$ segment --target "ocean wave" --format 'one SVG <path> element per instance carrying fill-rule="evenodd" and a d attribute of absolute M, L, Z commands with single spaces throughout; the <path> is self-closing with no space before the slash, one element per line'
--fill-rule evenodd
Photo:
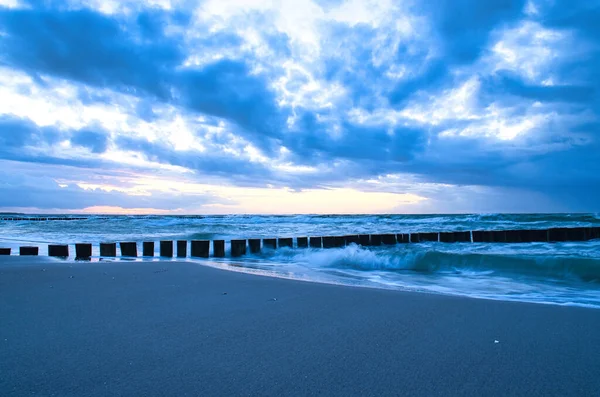
<path fill-rule="evenodd" d="M 359 234 L 432 232 L 478 230 L 535 229 L 558 227 L 584 227 L 600 225 L 598 214 L 472 214 L 451 215 L 435 214 L 431 215 L 284 215 L 271 216 L 259 215 L 183 216 L 161 216 L 155 215 L 133 216 L 87 216 L 86 220 L 71 222 L 33 222 L 29 221 L 7 222 L 3 221 L 0 236 L 29 235 L 52 232 L 58 236 L 62 233 L 81 236 L 81 241 L 89 241 L 88 237 L 94 238 L 99 230 L 131 240 L 141 240 L 148 237 L 162 236 L 183 239 L 190 239 L 197 235 L 211 235 L 217 238 L 243 238 Z"/>
<path fill-rule="evenodd" d="M 435 247 L 443 245 L 434 243 L 426 247 L 422 245 L 414 246 L 398 246 L 387 248 L 364 248 L 354 244 L 343 248 L 323 250 L 303 249 L 282 249 L 263 254 L 263 259 L 282 261 L 301 262 L 311 267 L 360 270 L 365 271 L 383 271 L 449 274 L 481 274 L 505 276 L 530 276 L 542 279 L 567 280 L 575 279 L 587 282 L 600 283 L 600 258 L 595 248 L 579 253 L 570 246 L 560 252 L 555 249 L 551 252 L 546 249 L 549 244 L 540 244 L 532 249 L 530 245 L 521 250 L 514 247 L 506 248 L 503 252 L 497 248 L 490 252 L 475 252 L 464 244 L 455 244 L 452 252 Z M 463 246 L 461 251 L 458 245 Z"/>

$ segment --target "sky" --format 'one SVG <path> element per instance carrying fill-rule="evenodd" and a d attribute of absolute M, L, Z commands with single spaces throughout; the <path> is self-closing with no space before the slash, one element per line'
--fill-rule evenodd
<path fill-rule="evenodd" d="M 600 23 L 600 0 L 427 0 L 204 0 L 0 0 L 0 211 L 39 213 L 221 214 L 238 213 L 394 213 L 600 212 Z"/>

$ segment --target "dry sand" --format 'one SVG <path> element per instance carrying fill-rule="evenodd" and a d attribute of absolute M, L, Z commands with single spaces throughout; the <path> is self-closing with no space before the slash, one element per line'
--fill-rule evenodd
<path fill-rule="evenodd" d="M 0 259 L 0 394 L 4 396 L 40 395 L 49 396 L 161 395 L 194 396 L 282 395 L 531 396 L 597 396 L 600 391 L 600 310 L 582 308 L 493 301 L 301 282 L 226 271 L 187 262 L 142 262 L 78 263 L 14 257 Z"/>

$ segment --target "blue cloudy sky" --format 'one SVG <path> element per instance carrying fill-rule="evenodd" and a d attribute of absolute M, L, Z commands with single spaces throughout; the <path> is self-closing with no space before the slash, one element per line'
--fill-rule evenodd
<path fill-rule="evenodd" d="M 38 212 L 222 213 L 366 213 L 600 211 L 600 22 L 600 0 L 427 0 L 198 0 L 0 0 L 0 210 Z"/>

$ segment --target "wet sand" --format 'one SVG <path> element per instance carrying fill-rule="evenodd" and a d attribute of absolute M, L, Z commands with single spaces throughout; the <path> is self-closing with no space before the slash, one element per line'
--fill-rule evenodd
<path fill-rule="evenodd" d="M 187 262 L 139 262 L 81 263 L 52 261 L 45 258 L 0 258 L 0 393 L 4 396 L 44 395 L 49 396 L 162 395 L 192 396 L 285 395 L 531 396 L 593 396 L 600 390 L 600 309 L 483 300 L 418 293 L 318 284 L 226 271 Z"/>

